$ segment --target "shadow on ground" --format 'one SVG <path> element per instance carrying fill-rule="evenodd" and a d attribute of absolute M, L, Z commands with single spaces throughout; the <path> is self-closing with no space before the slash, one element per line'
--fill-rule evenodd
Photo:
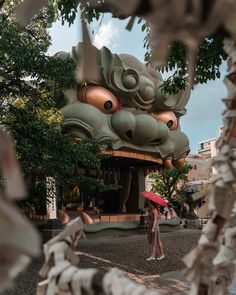
<path fill-rule="evenodd" d="M 102 238 L 96 240 L 83 240 L 78 243 L 77 253 L 81 256 L 81 267 L 88 267 L 92 265 L 96 267 L 99 265 L 102 269 L 107 269 L 110 267 L 118 267 L 124 271 L 139 275 L 150 276 L 184 268 L 184 264 L 182 263 L 181 258 L 196 245 L 200 235 L 200 230 L 180 230 L 175 232 L 162 234 L 162 241 L 164 246 L 164 250 L 166 258 L 160 261 L 153 261 L 147 262 L 146 259 L 149 255 L 149 247 L 147 241 L 146 236 L 142 235 L 138 235 L 124 238 L 113 237 L 104 239 Z"/>
<path fill-rule="evenodd" d="M 200 230 L 187 230 L 185 229 L 174 232 L 161 234 L 164 246 L 166 258 L 161 261 L 154 261 L 148 262 L 145 260 L 149 254 L 146 236 L 142 235 L 138 235 L 126 237 L 119 237 L 101 238 L 94 240 L 85 240 L 79 241 L 77 251 L 81 258 L 80 267 L 83 268 L 92 267 L 99 268 L 103 273 L 112 267 L 116 267 L 122 270 L 130 278 L 138 282 L 158 290 L 163 295 L 169 295 L 180 294 L 184 295 L 184 291 L 189 287 L 182 279 L 178 281 L 179 272 L 172 272 L 182 269 L 184 266 L 181 259 L 186 253 L 196 245 L 200 235 Z M 43 262 L 42 257 L 33 261 L 26 271 L 17 278 L 15 287 L 0 294 L 4 295 L 35 295 L 36 286 L 38 281 L 43 280 L 36 275 Z M 171 273 L 163 275 L 163 273 L 172 271 Z"/>

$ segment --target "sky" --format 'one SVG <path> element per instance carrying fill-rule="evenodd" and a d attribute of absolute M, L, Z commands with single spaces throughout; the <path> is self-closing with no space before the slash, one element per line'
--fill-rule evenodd
<path fill-rule="evenodd" d="M 221 65 L 221 78 L 201 85 L 197 85 L 192 92 L 187 107 L 187 114 L 181 118 L 181 130 L 186 133 L 190 141 L 191 153 L 196 153 L 199 147 L 199 142 L 216 137 L 217 129 L 222 123 L 222 113 L 224 109 L 224 105 L 222 99 L 226 97 L 227 91 L 222 79 L 226 73 L 226 64 Z M 143 40 L 145 35 L 141 30 L 141 24 L 135 23 L 131 32 L 125 30 L 128 20 L 122 20 L 114 19 L 107 13 L 101 20 L 93 22 L 89 27 L 93 44 L 99 48 L 106 46 L 114 53 L 127 53 L 135 56 L 142 61 L 144 60 L 145 49 L 143 47 Z M 55 22 L 50 30 L 52 40 L 52 44 L 47 52 L 52 55 L 59 51 L 64 51 L 69 52 L 72 47 L 82 40 L 80 19 L 78 17 L 73 25 L 69 27 L 66 23 L 63 27 L 60 21 Z"/>

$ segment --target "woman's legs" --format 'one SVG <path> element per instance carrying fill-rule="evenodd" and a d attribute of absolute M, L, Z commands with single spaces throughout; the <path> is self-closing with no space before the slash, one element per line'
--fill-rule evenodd
<path fill-rule="evenodd" d="M 157 247 L 156 245 L 152 243 L 150 247 L 150 257 L 145 260 L 150 261 L 155 260 L 156 255 L 155 255 Z"/>
<path fill-rule="evenodd" d="M 150 257 L 145 260 L 152 261 L 150 260 L 155 260 L 156 256 L 157 248 L 158 244 L 157 246 L 157 234 L 152 232 L 150 234 L 150 241 L 151 245 L 150 250 Z"/>
<path fill-rule="evenodd" d="M 160 256 L 163 256 L 164 254 L 163 245 L 161 241 L 158 241 L 158 248 L 160 252 Z"/>
<path fill-rule="evenodd" d="M 156 243 L 153 243 L 152 246 L 151 255 L 152 257 L 156 257 L 157 246 Z"/>

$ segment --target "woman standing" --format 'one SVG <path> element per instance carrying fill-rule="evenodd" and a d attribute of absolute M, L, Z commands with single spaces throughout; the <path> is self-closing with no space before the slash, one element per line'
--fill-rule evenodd
<path fill-rule="evenodd" d="M 163 250 L 163 246 L 160 237 L 160 231 L 158 221 L 159 209 L 159 205 L 152 201 L 148 201 L 150 202 L 150 206 L 148 210 L 147 224 L 148 228 L 148 242 L 151 246 L 151 256 L 145 260 L 148 260 L 146 261 L 158 260 L 162 260 L 165 256 Z M 158 247 L 160 253 L 160 257 L 156 258 L 157 250 Z"/>

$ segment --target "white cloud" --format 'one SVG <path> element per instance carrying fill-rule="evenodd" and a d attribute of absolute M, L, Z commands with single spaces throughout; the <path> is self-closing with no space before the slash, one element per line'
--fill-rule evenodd
<path fill-rule="evenodd" d="M 114 41 L 117 41 L 118 37 L 119 39 L 120 32 L 118 28 L 113 24 L 111 20 L 110 20 L 107 22 L 102 24 L 99 28 L 97 33 L 95 34 L 93 42 L 93 45 L 100 49 L 103 46 L 110 47 L 114 48 L 116 46 Z"/>

